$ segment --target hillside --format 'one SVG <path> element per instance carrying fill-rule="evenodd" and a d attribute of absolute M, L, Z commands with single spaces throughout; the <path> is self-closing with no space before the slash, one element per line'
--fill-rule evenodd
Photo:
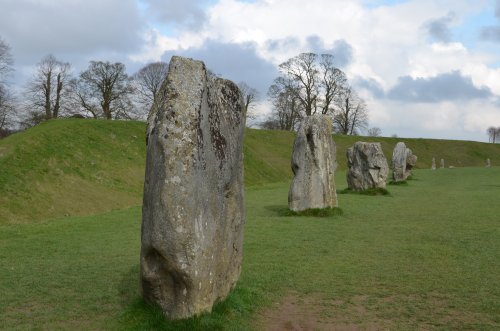
<path fill-rule="evenodd" d="M 141 204 L 144 170 L 145 146 L 145 126 L 144 122 L 67 119 L 47 122 L 26 131 L 15 134 L 0 141 L 0 223 L 33 220 L 41 220 L 69 215 L 87 215 Z M 399 141 L 404 141 L 419 158 L 417 168 L 429 168 L 433 156 L 438 160 L 444 157 L 447 166 L 483 166 L 486 158 L 490 158 L 494 166 L 500 164 L 500 145 L 473 142 L 444 140 L 335 136 L 339 170 L 346 170 L 345 150 L 357 140 L 381 142 L 386 156 L 390 158 L 394 145 Z M 290 159 L 294 134 L 290 132 L 247 129 L 245 140 L 245 185 L 252 186 L 274 182 L 287 181 L 291 178 Z"/>

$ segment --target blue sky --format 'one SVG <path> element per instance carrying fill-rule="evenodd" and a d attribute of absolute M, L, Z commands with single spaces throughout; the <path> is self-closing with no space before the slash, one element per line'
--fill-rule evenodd
<path fill-rule="evenodd" d="M 327 0 L 255 0 L 251 1 L 223 0 L 192 1 L 188 0 L 77 0 L 67 1 L 45 0 L 0 0 L 0 37 L 11 46 L 15 61 L 15 74 L 11 81 L 20 92 L 33 72 L 34 65 L 44 56 L 51 53 L 60 59 L 71 63 L 75 74 L 84 69 L 92 59 L 124 62 L 130 75 L 150 61 L 168 61 L 171 55 L 183 55 L 203 60 L 212 71 L 237 82 L 244 81 L 259 90 L 261 97 L 255 109 L 262 120 L 271 109 L 265 97 L 268 86 L 277 74 L 277 66 L 288 58 L 307 51 L 332 53 L 357 90 L 367 102 L 370 116 L 370 126 L 380 127 L 384 135 L 396 134 L 401 137 L 447 138 L 487 141 L 486 128 L 491 125 L 500 126 L 500 0 Z"/>

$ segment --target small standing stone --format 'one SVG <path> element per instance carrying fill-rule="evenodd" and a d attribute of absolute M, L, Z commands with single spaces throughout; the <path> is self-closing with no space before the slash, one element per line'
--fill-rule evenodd
<path fill-rule="evenodd" d="M 160 90 L 159 99 L 153 106 L 148 119 L 146 168 L 142 217 L 140 266 L 142 295 L 146 301 L 159 306 L 169 319 L 180 319 L 210 311 L 215 302 L 225 297 L 235 285 L 240 275 L 242 256 L 244 214 L 243 169 L 243 137 L 245 125 L 242 96 L 237 86 L 232 82 L 209 75 L 203 62 L 172 56 L 167 76 Z"/>
<path fill-rule="evenodd" d="M 388 174 L 388 164 L 382 150 L 381 144 L 379 143 L 356 142 L 352 147 L 348 148 L 347 153 L 348 170 L 347 177 L 348 188 L 352 190 L 359 191 L 374 188 L 385 188 Z"/>
<path fill-rule="evenodd" d="M 445 163 L 444 159 L 441 159 L 440 164 L 440 168 L 443 169 L 445 168 Z"/>
<path fill-rule="evenodd" d="M 487 159 L 486 160 L 486 167 L 491 167 L 491 162 L 489 158 Z"/>
<path fill-rule="evenodd" d="M 334 177 L 334 172 L 336 168 L 336 149 L 335 144 L 332 138 L 332 125 L 331 118 L 322 114 L 321 116 L 309 116 L 304 118 L 301 124 L 294 142 L 292 156 L 292 160 L 291 164 L 294 175 L 289 191 L 288 200 L 289 208 L 294 211 L 299 211 L 316 208 L 337 207 L 337 198 Z"/>
<path fill-rule="evenodd" d="M 436 161 L 434 157 L 433 156 L 432 161 L 431 169 L 434 170 L 436 169 Z"/>

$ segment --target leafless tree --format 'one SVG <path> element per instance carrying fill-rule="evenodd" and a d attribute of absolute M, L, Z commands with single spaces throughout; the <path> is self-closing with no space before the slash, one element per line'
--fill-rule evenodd
<path fill-rule="evenodd" d="M 354 135 L 358 134 L 359 130 L 366 128 L 368 121 L 368 115 L 365 101 L 357 95 L 355 91 L 350 86 L 342 89 L 341 93 L 335 98 L 336 109 L 336 113 L 333 120 L 335 131 L 341 134 L 350 135 Z"/>
<path fill-rule="evenodd" d="M 7 44 L 0 38 L 0 130 L 4 130 L 9 127 L 12 123 L 13 116 L 15 111 L 14 104 L 14 98 L 12 94 L 9 89 L 7 82 L 7 78 L 13 70 L 13 58 L 11 52 L 10 46 Z"/>
<path fill-rule="evenodd" d="M 382 132 L 382 130 L 380 128 L 376 127 L 372 127 L 367 130 L 367 135 L 373 137 L 377 137 L 381 136 Z"/>
<path fill-rule="evenodd" d="M 158 92 L 168 72 L 169 64 L 165 62 L 154 62 L 148 64 L 139 70 L 133 77 L 136 87 L 136 91 L 139 103 L 149 112 L 149 110 L 156 101 Z"/>
<path fill-rule="evenodd" d="M 13 96 L 10 91 L 6 88 L 0 85 L 0 131 L 3 131 L 10 127 L 13 123 L 15 114 L 15 100 Z"/>
<path fill-rule="evenodd" d="M 258 91 L 254 88 L 250 87 L 249 85 L 244 82 L 239 82 L 238 86 L 242 94 L 244 103 L 244 108 L 245 114 L 247 119 L 253 119 L 257 118 L 253 111 L 254 110 L 255 102 L 258 97 Z"/>
<path fill-rule="evenodd" d="M 273 111 L 270 117 L 265 122 L 261 123 L 261 127 L 268 129 L 294 130 L 305 113 L 302 103 L 295 88 L 293 80 L 285 77 L 278 77 L 270 87 L 268 91 L 268 97 L 273 106 Z"/>
<path fill-rule="evenodd" d="M 500 136 L 500 127 L 492 127 L 494 126 L 487 128 L 487 133 L 489 137 L 489 141 L 492 143 L 496 143 L 499 140 Z"/>
<path fill-rule="evenodd" d="M 96 118 L 101 116 L 107 119 L 118 118 L 131 118 L 132 104 L 129 98 L 133 92 L 133 88 L 131 80 L 125 71 L 125 65 L 121 63 L 114 63 L 98 61 L 91 61 L 88 68 L 84 71 L 80 73 L 79 79 L 72 82 L 73 99 L 80 110 L 91 114 Z"/>
<path fill-rule="evenodd" d="M 46 56 L 37 64 L 33 78 L 29 82 L 27 86 L 28 103 L 31 111 L 36 112 L 40 110 L 44 113 L 45 119 L 58 118 L 61 112 L 69 98 L 69 82 L 71 78 L 71 67 L 69 63 L 63 62 L 58 60 L 51 54 Z"/>
<path fill-rule="evenodd" d="M 320 82 L 321 92 L 322 90 L 321 99 L 321 113 L 323 114 L 334 113 L 333 104 L 335 99 L 347 85 L 347 79 L 343 71 L 335 67 L 333 62 L 334 58 L 332 54 L 322 54 L 321 59 L 319 64 L 321 77 Z"/>
<path fill-rule="evenodd" d="M 318 58 L 317 54 L 311 53 L 302 53 L 295 57 L 294 57 L 279 65 L 280 72 L 286 77 L 290 79 L 290 81 L 293 85 L 293 91 L 304 109 L 306 116 L 309 116 L 316 113 L 319 89 L 319 84 L 317 58 Z"/>

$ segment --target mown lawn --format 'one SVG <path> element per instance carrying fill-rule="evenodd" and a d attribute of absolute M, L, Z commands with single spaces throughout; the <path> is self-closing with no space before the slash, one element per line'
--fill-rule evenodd
<path fill-rule="evenodd" d="M 130 330 L 232 330 L 259 329 L 262 312 L 291 292 L 317 300 L 316 307 L 324 318 L 342 325 L 397 330 L 435 329 L 440 330 L 499 330 L 500 323 L 500 167 L 488 168 L 464 168 L 429 170 L 418 170 L 407 186 L 388 186 L 390 196 L 338 195 L 343 215 L 326 218 L 286 216 L 288 183 L 269 184 L 246 190 L 247 222 L 245 232 L 244 263 L 242 275 L 236 289 L 227 300 L 216 307 L 214 313 L 178 323 L 166 323 L 157 311 L 143 304 L 138 294 L 138 276 L 140 221 L 140 207 L 87 217 L 72 217 L 28 224 L 0 225 L 0 328 L 7 330 L 101 329 Z M 344 173 L 338 173 L 338 190 L 346 188 Z"/>

